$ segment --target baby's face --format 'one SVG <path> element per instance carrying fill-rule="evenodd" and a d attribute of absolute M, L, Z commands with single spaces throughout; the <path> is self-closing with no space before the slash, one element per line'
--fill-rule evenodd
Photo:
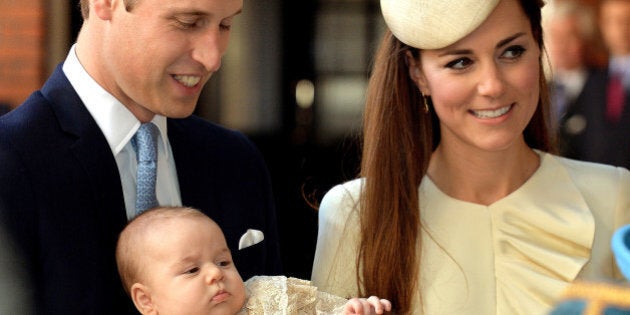
<path fill-rule="evenodd" d="M 143 273 L 142 278 L 147 279 L 146 284 L 149 288 L 152 301 L 157 314 L 165 315 L 180 314 L 236 314 L 241 308 L 245 300 L 245 291 L 243 282 L 233 263 L 231 255 L 222 232 L 216 224 L 207 218 L 175 218 L 156 227 L 155 231 L 151 235 L 147 248 L 148 256 L 144 261 L 147 267 Z"/>

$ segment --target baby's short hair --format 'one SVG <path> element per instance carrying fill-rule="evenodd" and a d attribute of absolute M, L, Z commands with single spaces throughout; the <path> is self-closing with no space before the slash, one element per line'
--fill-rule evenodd
<path fill-rule="evenodd" d="M 202 212 L 196 209 L 188 207 L 158 207 L 146 211 L 131 219 L 121 233 L 120 233 L 116 248 L 116 261 L 119 274 L 125 290 L 129 295 L 129 290 L 134 283 L 139 282 L 140 272 L 139 258 L 140 256 L 138 252 L 141 251 L 144 243 L 144 238 L 151 227 L 160 222 L 164 222 L 174 218 L 204 218 L 212 220 Z"/>

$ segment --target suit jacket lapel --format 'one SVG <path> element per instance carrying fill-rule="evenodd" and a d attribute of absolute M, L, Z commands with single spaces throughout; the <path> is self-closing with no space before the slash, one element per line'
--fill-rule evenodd
<path fill-rule="evenodd" d="M 43 95 L 49 100 L 62 129 L 75 137 L 75 141 L 70 145 L 70 149 L 76 157 L 92 187 L 94 202 L 94 211 L 100 226 L 106 233 L 101 235 L 117 238 L 117 234 L 127 221 L 121 183 L 116 162 L 104 136 L 61 69 L 60 64 L 42 89 Z"/>

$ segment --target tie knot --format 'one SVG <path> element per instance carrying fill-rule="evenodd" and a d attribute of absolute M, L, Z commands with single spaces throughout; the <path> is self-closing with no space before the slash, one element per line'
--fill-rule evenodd
<path fill-rule="evenodd" d="M 137 153 L 137 158 L 139 162 L 148 161 L 156 161 L 157 157 L 157 141 L 159 130 L 155 124 L 151 123 L 143 123 L 137 131 L 132 140 L 132 144 Z"/>

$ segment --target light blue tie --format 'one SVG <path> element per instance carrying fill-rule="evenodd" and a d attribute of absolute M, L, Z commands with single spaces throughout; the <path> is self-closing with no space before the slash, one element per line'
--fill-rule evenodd
<path fill-rule="evenodd" d="M 158 202 L 156 196 L 157 155 L 157 141 L 159 130 L 153 123 L 143 123 L 140 127 L 131 141 L 136 152 L 137 160 L 137 180 L 136 207 L 136 215 L 137 215 L 148 209 L 158 206 Z"/>

